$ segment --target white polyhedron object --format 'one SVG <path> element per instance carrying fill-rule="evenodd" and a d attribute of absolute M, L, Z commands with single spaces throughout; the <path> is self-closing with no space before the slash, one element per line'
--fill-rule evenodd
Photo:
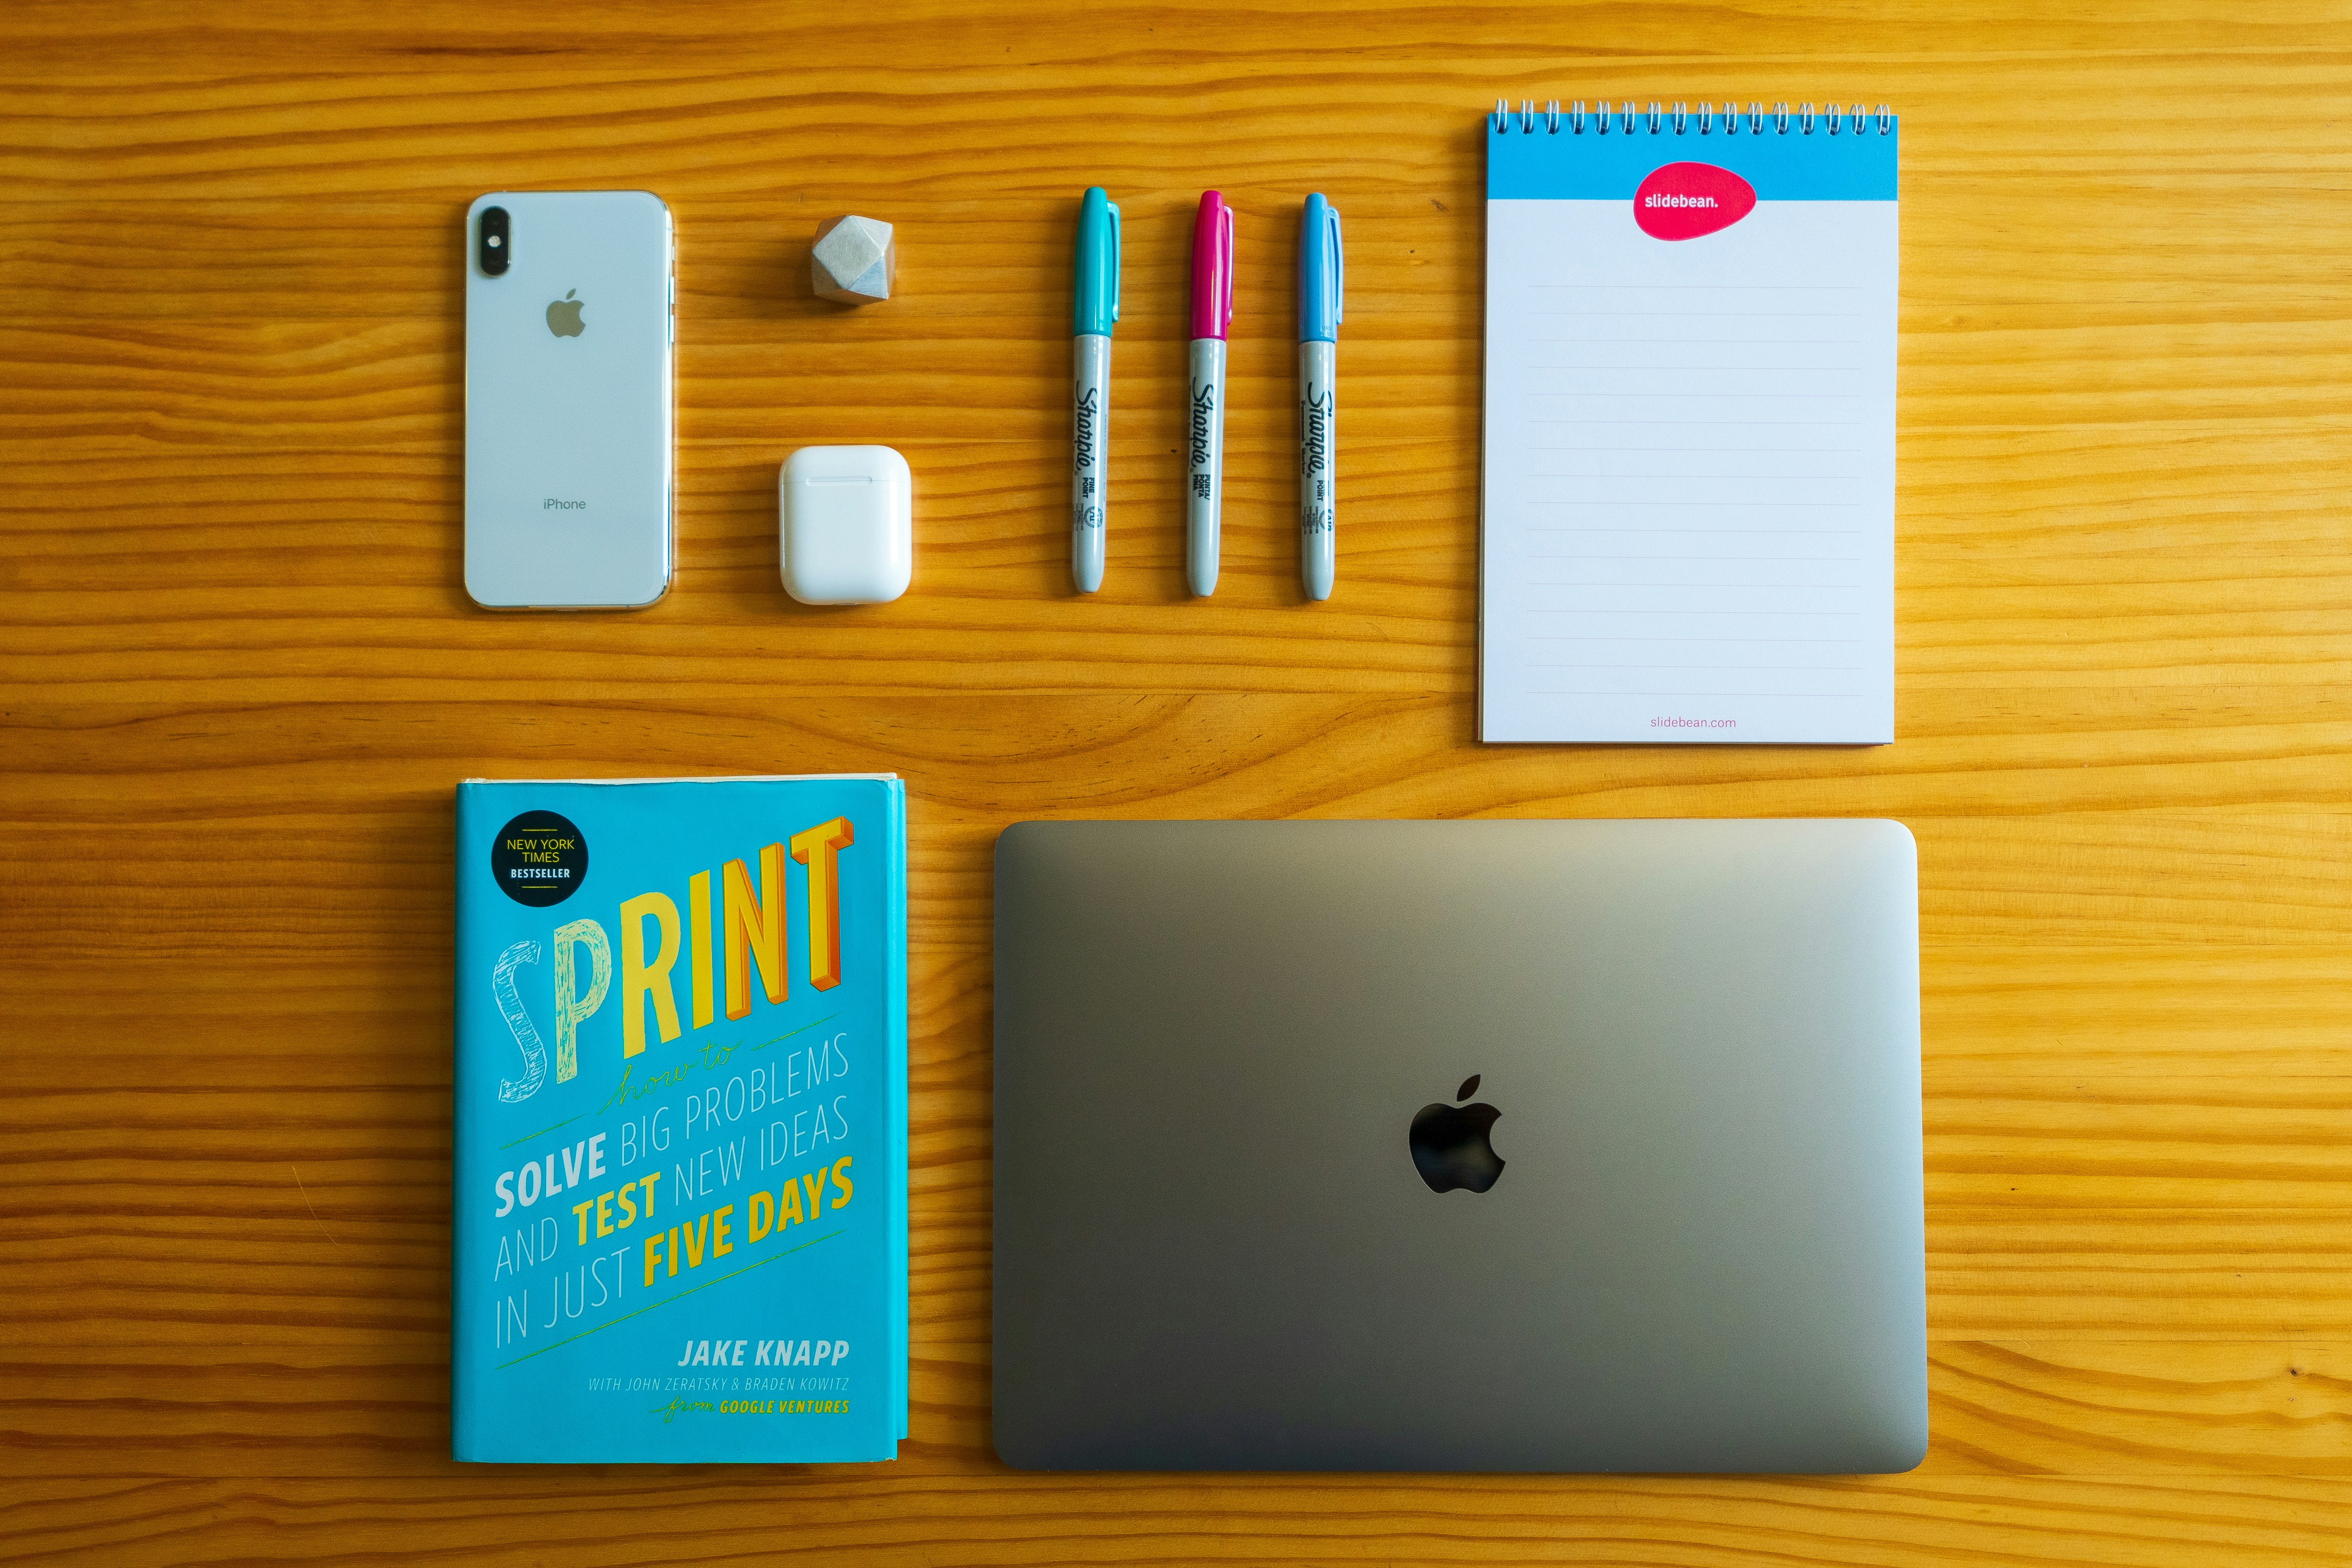
<path fill-rule="evenodd" d="M 818 297 L 847 303 L 880 302 L 888 299 L 895 277 L 895 247 L 892 225 L 860 216 L 849 215 L 830 220 L 820 227 L 812 251 L 812 282 Z"/>

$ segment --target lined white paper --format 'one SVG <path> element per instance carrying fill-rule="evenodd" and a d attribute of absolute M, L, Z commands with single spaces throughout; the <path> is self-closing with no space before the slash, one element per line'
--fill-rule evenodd
<path fill-rule="evenodd" d="M 1489 203 L 1482 573 L 1480 735 L 1486 741 L 1864 744 L 1893 740 L 1893 527 L 1898 209 L 1893 201 L 1765 201 L 1727 230 L 1673 243 L 1643 235 L 1626 201 L 1496 200 Z"/>

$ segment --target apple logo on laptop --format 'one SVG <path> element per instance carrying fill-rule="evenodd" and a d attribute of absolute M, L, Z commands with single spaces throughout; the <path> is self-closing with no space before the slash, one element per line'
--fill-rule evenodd
<path fill-rule="evenodd" d="M 1491 1129 L 1502 1113 L 1490 1103 L 1450 1105 L 1436 1102 L 1423 1107 L 1412 1120 L 1409 1141 L 1412 1156 L 1422 1179 L 1433 1192 L 1444 1193 L 1457 1187 L 1482 1194 L 1491 1188 L 1503 1172 L 1505 1162 L 1496 1155 L 1490 1141 Z M 1460 1085 L 1455 1100 L 1466 1102 L 1477 1090 L 1481 1075 L 1474 1074 Z"/>
<path fill-rule="evenodd" d="M 585 330 L 581 313 L 585 302 L 577 301 L 575 289 L 568 291 L 564 299 L 551 303 L 546 313 L 548 326 L 553 334 L 560 337 L 578 337 Z"/>

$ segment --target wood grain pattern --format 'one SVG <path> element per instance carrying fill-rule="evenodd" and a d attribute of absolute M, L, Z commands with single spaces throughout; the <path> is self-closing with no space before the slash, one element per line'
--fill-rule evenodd
<path fill-rule="evenodd" d="M 2352 465 L 2351 7 L 2338 4 L 1451 5 L 82 5 L 21 0 L 0 16 L 0 1000 L 10 1046 L 0 1144 L 9 1229 L 0 1367 L 0 1563 L 1305 1563 L 2289 1565 L 2352 1561 L 2351 571 L 2341 544 Z M 1922 844 L 1934 1451 L 1916 1475 L 1863 1479 L 1020 1476 L 988 1450 L 989 843 L 1021 816 L 1893 814 Z M 460 776 L 896 768 L 913 789 L 915 1438 L 894 1467 L 492 1472 L 446 1459 L 450 784 Z M 1906 116 L 1896 745 L 1874 750 L 1480 748 L 1472 744 L 1481 256 L 1479 114 L 1496 98 L 1887 99 Z M 680 574 L 666 602 L 635 616 L 499 617 L 470 612 L 459 584 L 460 214 L 482 189 L 643 184 L 673 203 L 680 236 Z M 890 607 L 808 611 L 775 583 L 773 469 L 793 445 L 882 440 L 909 454 L 920 495 L 917 589 Z M 1300 603 L 1290 520 L 1288 223 L 1308 187 L 1346 210 L 1351 243 L 1339 596 Z M 1083 604 L 1064 591 L 1066 277 L 1073 197 L 1098 182 L 1127 209 L 1109 588 Z M 1242 214 L 1224 580 L 1211 604 L 1185 601 L 1176 490 L 1189 210 L 1214 183 Z M 903 298 L 860 312 L 812 299 L 799 258 L 817 219 L 854 208 L 901 225 Z"/>

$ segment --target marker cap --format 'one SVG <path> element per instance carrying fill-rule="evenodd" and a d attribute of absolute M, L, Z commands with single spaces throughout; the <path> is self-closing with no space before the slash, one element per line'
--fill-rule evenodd
<path fill-rule="evenodd" d="M 1097 186 L 1085 192 L 1079 218 L 1075 289 L 1074 336 L 1109 335 L 1119 314 L 1120 235 L 1118 207 L 1108 201 L 1106 190 Z"/>
<path fill-rule="evenodd" d="M 1234 214 L 1217 191 L 1204 192 L 1198 209 L 1193 239 L 1192 278 L 1192 340 L 1226 339 L 1233 314 Z"/>
<path fill-rule="evenodd" d="M 1302 215 L 1299 263 L 1299 340 L 1336 341 L 1337 329 L 1343 319 L 1344 263 L 1339 214 L 1320 193 L 1308 194 Z"/>

